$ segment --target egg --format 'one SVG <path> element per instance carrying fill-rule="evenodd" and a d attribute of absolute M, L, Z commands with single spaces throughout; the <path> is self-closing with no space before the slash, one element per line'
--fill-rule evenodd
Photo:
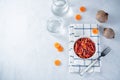
<path fill-rule="evenodd" d="M 115 33 L 113 29 L 109 28 L 104 28 L 103 35 L 105 37 L 109 39 L 111 39 L 115 38 Z"/>
<path fill-rule="evenodd" d="M 101 23 L 103 23 L 107 22 L 108 18 L 108 13 L 102 10 L 99 10 L 96 15 L 96 19 Z"/>

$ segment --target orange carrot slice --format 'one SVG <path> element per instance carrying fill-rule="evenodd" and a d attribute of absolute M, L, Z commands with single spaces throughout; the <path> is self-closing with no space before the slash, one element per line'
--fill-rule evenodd
<path fill-rule="evenodd" d="M 81 18 L 82 18 L 80 14 L 77 14 L 75 17 L 76 20 L 81 20 Z"/>
<path fill-rule="evenodd" d="M 61 46 L 57 49 L 59 53 L 60 52 L 61 52 L 65 49 Z"/>
<path fill-rule="evenodd" d="M 57 59 L 57 60 L 54 61 L 54 63 L 56 66 L 60 66 L 61 65 L 61 61 Z"/>
<path fill-rule="evenodd" d="M 93 34 L 98 34 L 99 32 L 98 28 L 93 28 L 92 31 Z"/>
<path fill-rule="evenodd" d="M 56 42 L 54 44 L 55 48 L 59 51 L 57 52 L 62 52 L 64 49 L 61 45 L 60 43 Z"/>
<path fill-rule="evenodd" d="M 59 48 L 61 46 L 60 43 L 56 42 L 54 44 L 55 48 Z"/>
<path fill-rule="evenodd" d="M 85 12 L 86 10 L 87 9 L 83 6 L 81 6 L 80 9 L 81 12 Z"/>

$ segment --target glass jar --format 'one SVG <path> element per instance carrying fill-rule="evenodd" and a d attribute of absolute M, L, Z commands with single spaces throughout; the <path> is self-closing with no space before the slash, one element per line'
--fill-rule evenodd
<path fill-rule="evenodd" d="M 53 3 L 51 8 L 52 8 L 53 15 L 54 14 L 57 16 L 65 16 L 63 15 L 67 14 L 68 10 L 69 10 L 69 6 L 67 1 L 65 0 L 53 0 Z"/>

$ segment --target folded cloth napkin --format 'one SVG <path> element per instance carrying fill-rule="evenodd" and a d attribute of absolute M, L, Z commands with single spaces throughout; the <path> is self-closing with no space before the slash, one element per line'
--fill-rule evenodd
<path fill-rule="evenodd" d="M 91 63 L 92 63 L 92 61 L 96 59 L 100 54 L 100 37 L 98 32 L 98 34 L 94 34 L 92 31 L 93 28 L 98 28 L 98 25 L 96 24 L 71 24 L 69 27 L 69 72 L 80 72 L 84 69 Z M 76 40 L 80 38 L 81 37 L 88 37 L 92 39 L 92 41 L 93 41 L 95 42 L 96 50 L 95 54 L 90 58 L 86 59 L 79 58 L 74 52 L 73 47 Z M 101 61 L 99 60 L 96 64 L 92 66 L 92 68 L 88 70 L 89 74 L 91 72 L 100 72 Z"/>

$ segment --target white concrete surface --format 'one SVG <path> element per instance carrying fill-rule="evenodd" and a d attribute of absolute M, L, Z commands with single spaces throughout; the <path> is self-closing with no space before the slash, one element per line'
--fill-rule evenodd
<path fill-rule="evenodd" d="M 82 77 L 78 74 L 70 73 L 68 71 L 68 56 L 67 47 L 68 45 L 67 36 L 66 34 L 64 39 L 58 38 L 56 38 L 48 33 L 46 29 L 46 22 L 48 18 L 54 16 L 51 12 L 50 6 L 52 0 L 0 0 L 0 80 L 81 80 L 79 79 L 88 80 L 119 80 L 120 78 L 119 73 L 120 75 L 120 63 L 119 65 L 120 59 L 120 21 L 119 23 L 120 17 L 120 13 L 119 9 L 120 5 L 119 6 L 120 1 L 118 0 L 70 0 L 70 5 L 73 12 L 72 16 L 70 17 L 64 17 L 66 25 L 66 28 L 68 24 L 73 23 L 98 23 L 95 19 L 95 15 L 98 10 L 101 9 L 106 10 L 109 14 L 109 20 L 106 24 L 102 24 L 111 27 L 115 30 L 116 34 L 116 38 L 112 40 L 108 40 L 103 37 L 101 38 L 102 44 L 104 44 L 111 47 L 112 49 L 111 53 L 104 58 L 102 60 L 102 64 L 101 71 L 100 73 L 86 74 L 86 75 Z M 82 5 L 86 6 L 87 10 L 87 12 L 81 14 L 84 18 L 80 21 L 75 21 L 74 18 L 74 14 L 76 13 L 80 13 L 78 8 Z M 64 46 L 65 50 L 63 53 L 58 53 L 54 47 L 53 46 L 54 42 L 55 42 L 58 41 Z M 62 61 L 62 65 L 60 67 L 56 67 L 53 63 L 55 59 L 59 59 Z"/>

